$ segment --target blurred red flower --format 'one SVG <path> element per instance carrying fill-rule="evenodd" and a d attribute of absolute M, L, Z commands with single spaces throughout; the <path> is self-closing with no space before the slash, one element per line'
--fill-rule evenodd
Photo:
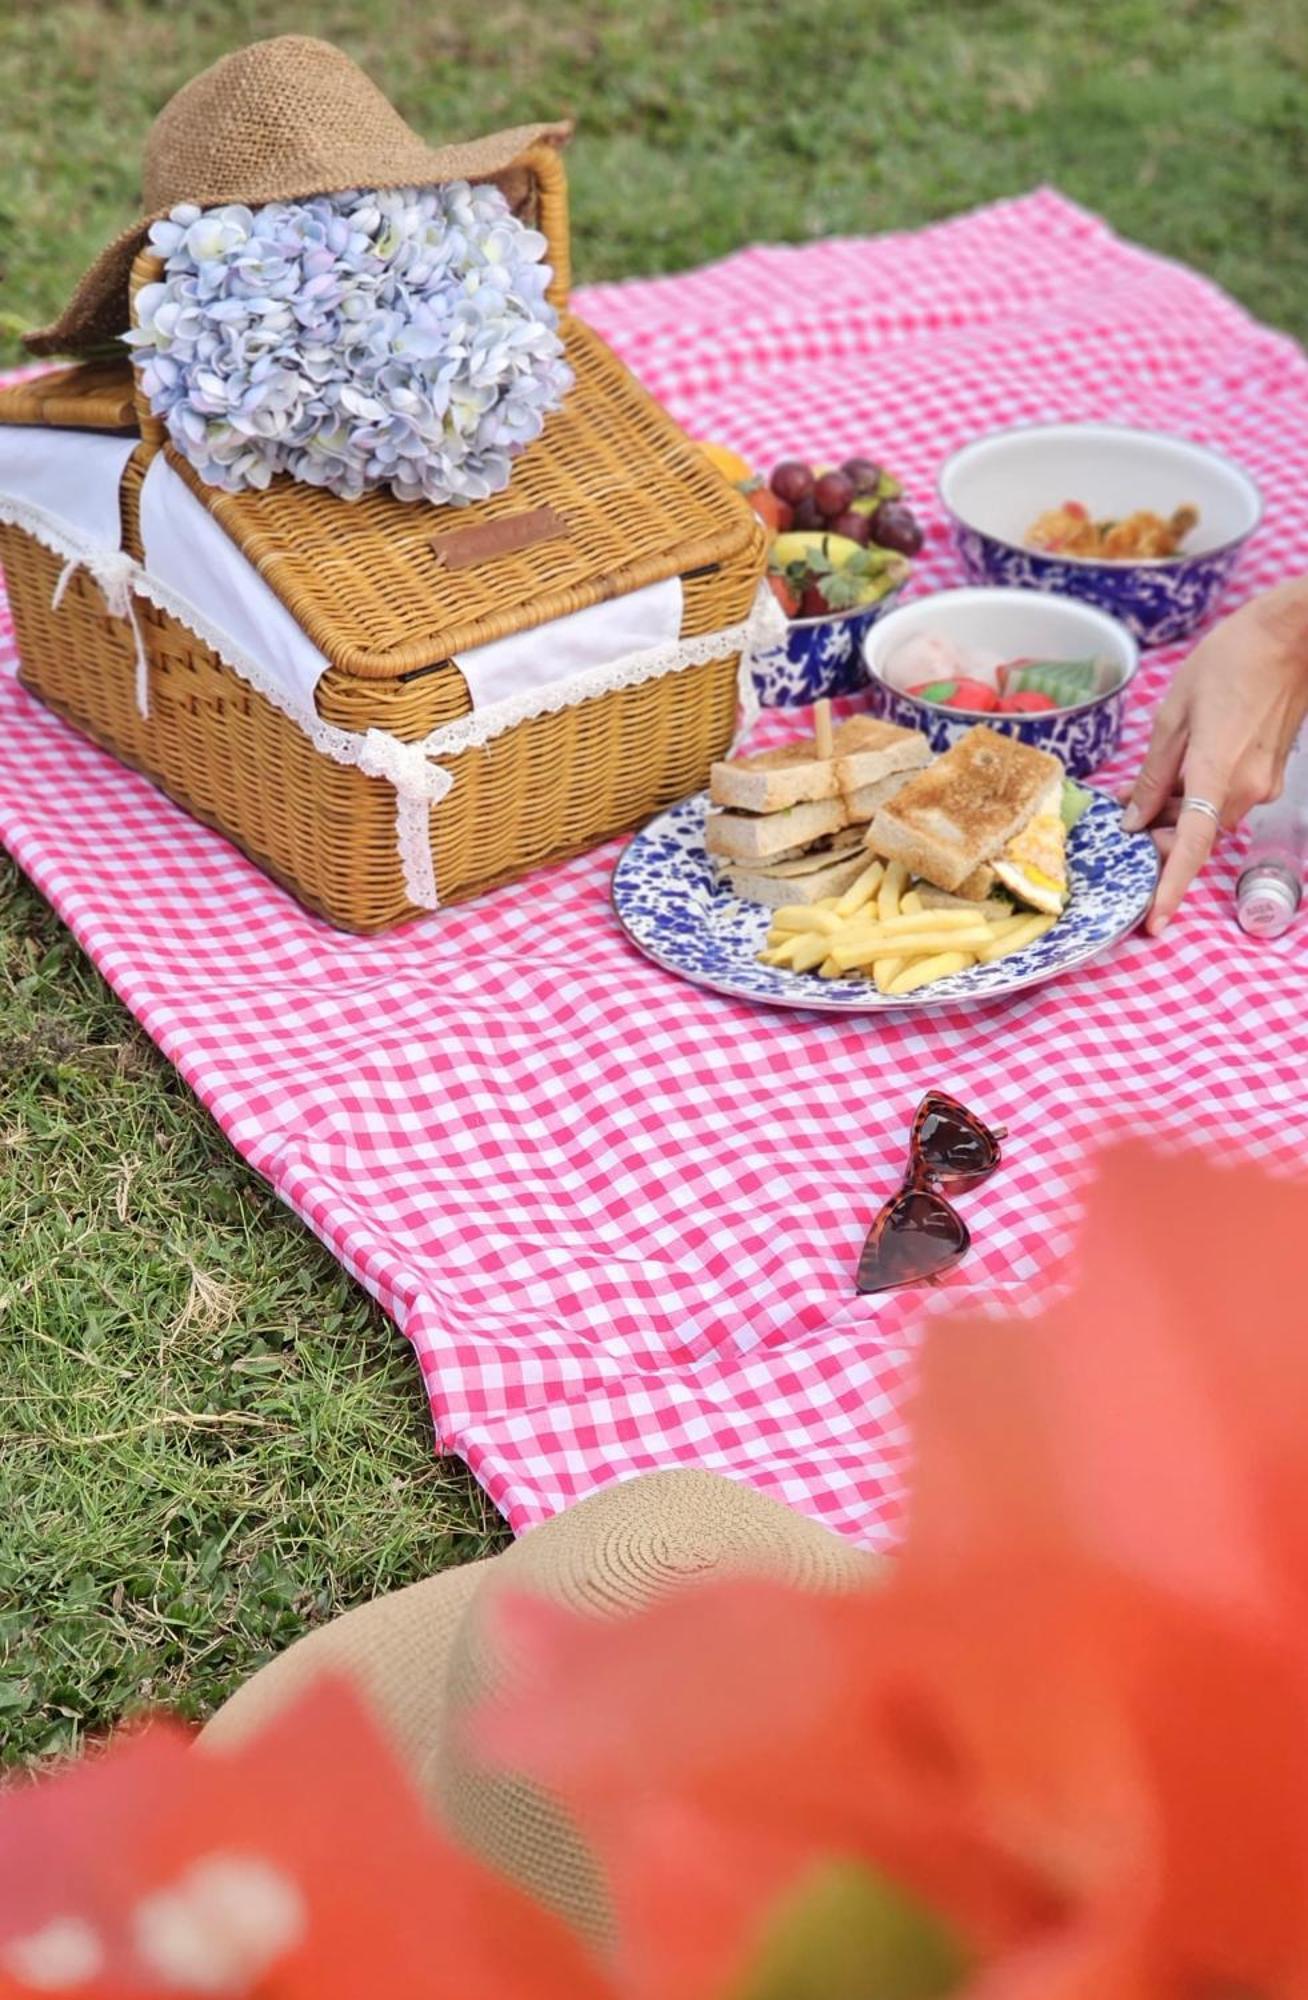
<path fill-rule="evenodd" d="M 1306 1211 L 1302 1189 L 1125 1146 L 1107 1155 L 1090 1196 L 1076 1288 L 1032 1320 L 951 1319 L 930 1328 L 917 1398 L 912 1510 L 904 1548 L 877 1589 L 810 1598 L 747 1580 L 673 1597 L 638 1620 L 584 1627 L 541 1605 L 512 1606 L 514 1656 L 532 1662 L 512 1701 L 484 1722 L 482 1746 L 558 1794 L 596 1850 L 613 1888 L 624 1993 L 698 2000 L 763 1975 L 777 1908 L 831 1861 L 852 1863 L 944 1921 L 961 1954 L 952 1987 L 987 1996 L 1273 1995 L 1308 1989 L 1308 1454 L 1308 1288 L 1300 1246 Z"/>
<path fill-rule="evenodd" d="M 265 2000 L 463 2000 L 482 1993 L 510 2000 L 603 2000 L 608 1988 L 563 1925 L 444 1839 L 432 1826 L 355 1697 L 338 1685 L 323 1682 L 238 1752 L 206 1755 L 183 1732 L 161 1722 L 119 1740 L 106 1754 L 0 1800 L 0 1997 L 66 1992 L 94 2000 L 177 2000 L 177 1995 L 238 1995 Z"/>
<path fill-rule="evenodd" d="M 545 1786 L 593 1846 L 613 1902 L 617 1948 L 600 1968 L 559 1924 L 432 1829 L 352 1700 L 326 1687 L 235 1756 L 203 1756 L 161 1725 L 53 1781 L 0 1799 L 0 1996 L 64 1990 L 103 2000 L 218 1992 L 267 2000 L 883 2000 L 1308 2000 L 1308 1310 L 1299 1241 L 1306 1205 L 1301 1189 L 1127 1146 L 1106 1156 L 1090 1196 L 1076 1286 L 1034 1318 L 937 1321 L 925 1339 L 915 1417 L 916 1460 L 907 1540 L 877 1586 L 817 1595 L 744 1578 L 677 1592 L 638 1618 L 602 1623 L 524 1601 L 505 1608 L 508 1691 L 474 1727 L 478 1753 Z"/>

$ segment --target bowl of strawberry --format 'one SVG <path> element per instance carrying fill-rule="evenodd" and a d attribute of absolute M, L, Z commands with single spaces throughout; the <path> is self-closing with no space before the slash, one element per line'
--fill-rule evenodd
<path fill-rule="evenodd" d="M 799 706 L 861 690 L 866 684 L 864 641 L 869 630 L 895 601 L 922 546 L 922 532 L 894 475 L 868 457 L 855 457 L 836 467 L 815 466 L 795 458 L 780 461 L 768 478 L 741 482 L 742 491 L 773 532 L 767 579 L 788 620 L 785 638 L 755 653 L 752 668 L 759 700 L 763 706 Z"/>
<path fill-rule="evenodd" d="M 922 731 L 937 751 L 944 751 L 979 721 L 1056 755 L 1073 778 L 1086 777 L 1110 758 L 1120 740 L 1127 699 L 1140 660 L 1136 641 L 1126 626 L 1108 614 L 1079 600 L 1040 595 L 1020 589 L 980 588 L 940 592 L 894 610 L 864 643 L 869 708 L 883 719 Z"/>

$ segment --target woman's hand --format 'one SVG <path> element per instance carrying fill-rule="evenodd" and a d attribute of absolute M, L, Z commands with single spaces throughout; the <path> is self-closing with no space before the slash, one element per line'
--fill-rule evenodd
<path fill-rule="evenodd" d="M 1250 601 L 1214 628 L 1180 667 L 1159 709 L 1149 748 L 1124 815 L 1128 831 L 1152 825 L 1166 861 L 1147 927 L 1155 936 L 1164 929 L 1211 851 L 1219 826 L 1206 812 L 1181 809 L 1186 797 L 1206 800 L 1218 809 L 1222 826 L 1234 828 L 1251 808 L 1279 795 L 1287 758 L 1308 711 L 1308 578 L 1281 585 Z"/>

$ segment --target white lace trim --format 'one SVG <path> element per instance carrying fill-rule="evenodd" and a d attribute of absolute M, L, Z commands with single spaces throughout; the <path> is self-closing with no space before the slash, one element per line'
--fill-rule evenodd
<path fill-rule="evenodd" d="M 628 688 L 739 652 L 741 656 L 740 688 L 743 707 L 752 708 L 751 723 L 759 711 L 752 676 L 746 671 L 754 651 L 784 637 L 785 621 L 773 593 L 762 586 L 747 619 L 734 626 L 645 649 L 540 688 L 527 690 L 441 726 L 423 739 L 423 747 L 430 756 L 451 756 L 484 744 L 526 720 L 574 706 L 607 693 Z"/>
<path fill-rule="evenodd" d="M 342 730 L 290 698 L 274 677 L 181 595 L 118 550 L 85 542 L 34 504 L 0 495 L 0 520 L 21 527 L 65 561 L 52 601 L 57 608 L 75 569 L 84 567 L 100 587 L 110 615 L 130 619 L 135 643 L 137 703 L 143 716 L 149 714 L 148 658 L 132 598 L 138 594 L 183 623 L 229 667 L 300 728 L 323 755 L 390 783 L 396 794 L 396 844 L 409 900 L 419 909 L 439 907 L 429 821 L 430 810 L 453 788 L 454 774 L 429 760 L 479 747 L 526 720 L 739 652 L 738 692 L 741 717 L 736 742 L 751 728 L 759 710 L 751 667 L 754 653 L 784 636 L 785 619 L 770 589 L 761 584 L 748 619 L 734 626 L 635 653 L 543 688 L 524 692 L 438 728 L 421 741 L 409 743 L 375 727 L 363 733 Z"/>
<path fill-rule="evenodd" d="M 390 783 L 397 795 L 396 844 L 409 900 L 421 909 L 436 909 L 439 905 L 428 819 L 429 810 L 447 795 L 453 784 L 452 774 L 428 764 L 422 744 L 407 742 L 379 729 L 353 733 L 330 723 L 293 700 L 270 672 L 194 609 L 189 600 L 138 566 L 132 588 L 189 628 L 236 673 L 302 730 L 316 748 L 334 761 Z"/>

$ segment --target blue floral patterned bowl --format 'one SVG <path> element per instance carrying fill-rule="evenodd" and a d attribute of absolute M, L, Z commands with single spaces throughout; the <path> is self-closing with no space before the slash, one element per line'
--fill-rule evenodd
<path fill-rule="evenodd" d="M 1263 511 L 1259 488 L 1241 468 L 1216 451 L 1178 437 L 1115 424 L 1083 423 L 1025 426 L 990 434 L 956 452 L 943 467 L 938 487 L 965 573 L 971 581 L 1078 597 L 1118 618 L 1144 646 L 1166 645 L 1187 637 L 1212 613 Z M 1194 504 L 1200 517 L 1180 556 L 1132 562 L 1111 562 L 1042 553 L 1023 546 L 1024 537 L 1039 514 L 1070 500 L 1081 501 L 1095 518 L 1116 518 L 1144 508 L 1169 516 L 1179 505 Z"/>
<path fill-rule="evenodd" d="M 807 706 L 822 698 L 834 698 L 862 691 L 867 682 L 863 642 L 868 632 L 896 601 L 900 591 L 893 591 L 874 604 L 827 616 L 789 621 L 785 640 L 756 651 L 751 667 L 759 702 L 764 707 Z"/>
<path fill-rule="evenodd" d="M 1087 604 L 1060 597 L 1036 598 L 1022 589 L 959 589 L 916 599 L 887 618 L 865 642 L 870 711 L 886 720 L 921 731 L 940 753 L 980 722 L 1058 756 L 1071 777 L 1084 778 L 1109 759 L 1120 738 L 1127 697 L 1140 660 L 1136 642 L 1122 624 Z M 935 634 L 962 647 L 1010 658 L 1104 658 L 1117 676 L 1106 692 L 1073 707 L 1023 715 L 952 710 L 913 696 L 895 684 L 894 655 L 911 637 Z"/>

